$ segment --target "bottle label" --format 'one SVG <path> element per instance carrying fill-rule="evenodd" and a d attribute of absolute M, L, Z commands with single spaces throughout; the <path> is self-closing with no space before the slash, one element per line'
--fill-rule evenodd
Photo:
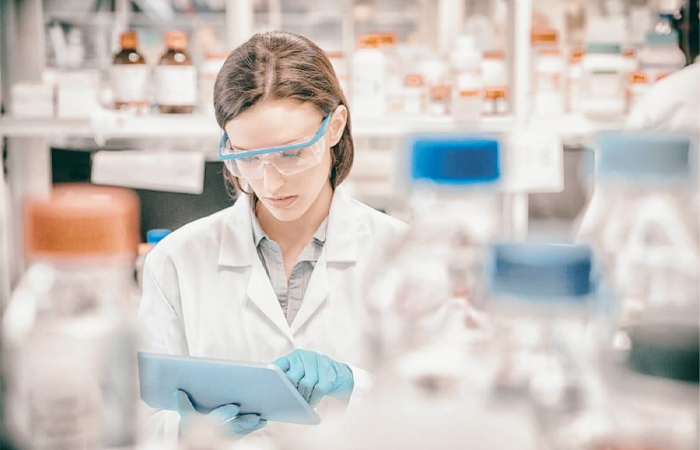
<path fill-rule="evenodd" d="M 156 97 L 156 101 L 159 105 L 176 106 L 188 106 L 196 104 L 197 76 L 195 66 L 159 66 L 155 68 Z"/>
<path fill-rule="evenodd" d="M 148 104 L 148 88 L 149 68 L 146 64 L 130 65 L 114 64 L 111 70 L 111 76 L 115 102 L 123 103 L 144 104 Z"/>

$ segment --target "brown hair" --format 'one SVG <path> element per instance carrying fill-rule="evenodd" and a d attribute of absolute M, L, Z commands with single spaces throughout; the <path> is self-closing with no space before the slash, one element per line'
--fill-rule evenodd
<path fill-rule="evenodd" d="M 293 99 L 303 102 L 311 102 L 320 109 L 324 117 L 330 114 L 340 105 L 348 105 L 331 63 L 323 51 L 307 38 L 288 32 L 274 31 L 252 36 L 248 41 L 238 47 L 228 56 L 217 77 L 214 88 L 214 108 L 218 124 L 223 129 L 226 123 L 264 99 Z M 346 178 L 352 166 L 354 155 L 350 115 L 348 110 L 347 124 L 339 141 L 331 150 L 332 164 L 330 175 L 331 184 L 334 189 Z M 232 184 L 237 191 L 242 191 L 239 180 L 224 168 L 224 177 L 230 194 L 235 197 L 235 192 L 230 189 Z"/>

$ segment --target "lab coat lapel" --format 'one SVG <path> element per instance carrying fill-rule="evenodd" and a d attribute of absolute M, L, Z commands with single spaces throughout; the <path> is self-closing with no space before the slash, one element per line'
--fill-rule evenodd
<path fill-rule="evenodd" d="M 342 267 L 355 264 L 357 257 L 357 251 L 359 235 L 359 227 L 354 204 L 349 196 L 341 186 L 335 190 L 329 214 L 326 242 L 320 257 L 315 266 L 299 311 L 293 322 L 291 328 L 294 336 L 327 300 L 330 294 L 328 275 L 333 270 L 328 270 L 329 265 L 334 267 L 338 265 Z"/>
<path fill-rule="evenodd" d="M 219 265 L 230 267 L 249 267 L 251 273 L 246 290 L 246 296 L 270 321 L 283 334 L 293 343 L 293 338 L 289 327 L 271 283 L 257 253 L 253 238 L 251 216 L 252 212 L 249 195 L 242 195 L 231 209 L 231 213 L 222 232 L 222 242 L 219 255 Z"/>
<path fill-rule="evenodd" d="M 291 331 L 270 281 L 264 268 L 258 257 L 255 257 L 253 262 L 251 274 L 246 293 L 246 296 L 292 343 L 294 342 Z"/>
<path fill-rule="evenodd" d="M 329 295 L 329 288 L 327 276 L 327 270 L 325 256 L 325 251 L 323 251 L 313 270 L 307 289 L 299 310 L 291 325 L 292 334 L 295 335 L 302 326 L 308 321 L 327 299 Z"/>

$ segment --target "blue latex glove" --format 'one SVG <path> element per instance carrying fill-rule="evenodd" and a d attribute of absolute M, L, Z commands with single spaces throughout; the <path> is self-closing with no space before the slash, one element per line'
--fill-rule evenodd
<path fill-rule="evenodd" d="M 219 407 L 206 414 L 227 431 L 231 436 L 239 438 L 258 430 L 262 428 L 266 425 L 267 421 L 262 419 L 257 414 L 251 414 L 239 415 L 240 409 L 238 405 L 233 404 L 227 404 Z M 181 423 L 185 424 L 190 419 L 202 413 L 196 411 L 187 393 L 182 390 L 177 390 L 174 395 L 178 411 L 181 418 Z"/>
<path fill-rule="evenodd" d="M 326 356 L 310 351 L 297 349 L 289 354 L 274 361 L 287 376 L 307 402 L 313 407 L 317 406 L 323 397 L 327 395 L 344 400 L 349 400 L 354 386 L 354 379 L 352 371 L 347 364 L 337 362 Z"/>

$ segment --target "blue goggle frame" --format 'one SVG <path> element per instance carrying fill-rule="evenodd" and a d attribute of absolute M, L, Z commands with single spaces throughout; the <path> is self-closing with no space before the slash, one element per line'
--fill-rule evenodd
<path fill-rule="evenodd" d="M 308 147 L 314 144 L 321 139 L 324 135 L 332 114 L 329 114 L 322 122 L 320 127 L 313 137 L 309 141 L 301 143 L 264 149 L 248 151 L 225 155 L 221 152 L 225 148 L 228 138 L 227 134 L 225 130 L 219 145 L 219 156 L 220 160 L 231 160 L 260 155 Z"/>

